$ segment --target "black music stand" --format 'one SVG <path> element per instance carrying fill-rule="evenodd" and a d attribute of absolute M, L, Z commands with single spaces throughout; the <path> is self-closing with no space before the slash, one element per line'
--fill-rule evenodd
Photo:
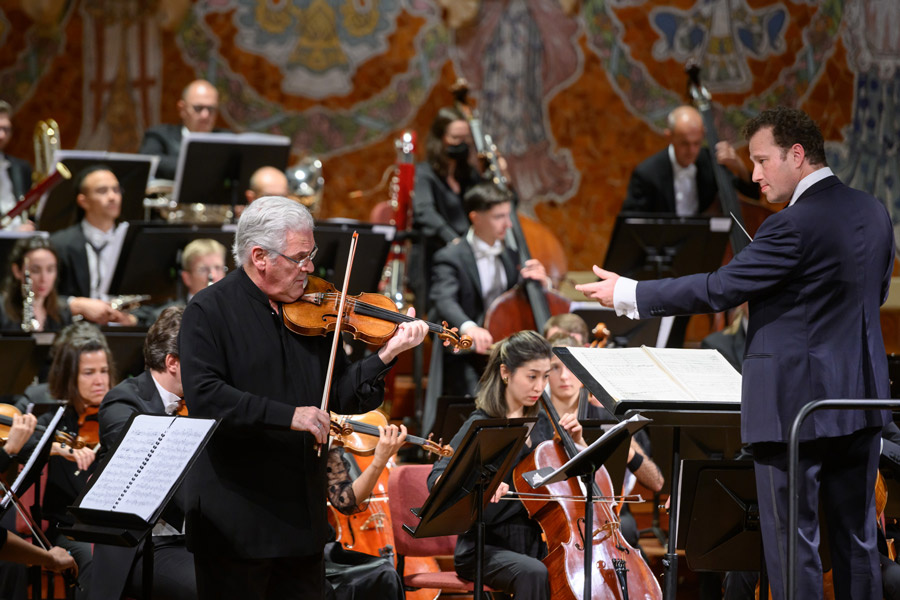
<path fill-rule="evenodd" d="M 111 325 L 101 327 L 101 330 L 110 348 L 111 353 L 115 358 L 117 372 L 121 378 L 140 375 L 145 369 L 143 350 L 147 329 L 142 327 L 127 327 Z"/>
<path fill-rule="evenodd" d="M 634 415 L 628 419 L 621 421 L 596 440 L 589 446 L 556 470 L 548 467 L 524 473 L 523 477 L 534 489 L 575 477 L 581 477 L 586 491 L 584 514 L 584 532 L 593 532 L 593 490 L 595 473 L 612 455 L 621 446 L 630 439 L 631 435 L 646 426 L 649 420 L 639 415 Z M 590 598 L 592 589 L 593 535 L 591 535 L 591 543 L 584 544 L 584 579 L 583 598 Z M 615 571 L 620 584 L 627 594 L 627 575 L 623 559 L 613 559 Z"/>
<path fill-rule="evenodd" d="M 732 221 L 723 217 L 662 217 L 658 214 L 625 213 L 618 215 L 605 259 L 603 268 L 637 280 L 655 279 L 715 271 L 722 263 Z"/>
<path fill-rule="evenodd" d="M 230 249 L 234 239 L 234 226 L 216 227 L 181 226 L 151 222 L 131 222 L 129 226 L 110 286 L 110 295 L 133 294 L 150 294 L 152 303 L 162 303 L 176 298 L 180 277 L 180 253 L 188 243 L 196 239 L 207 238 L 215 239 L 226 247 L 226 263 L 232 270 L 234 266 Z"/>
<path fill-rule="evenodd" d="M 181 203 L 230 204 L 233 212 L 236 205 L 244 203 L 244 192 L 248 189 L 251 176 L 259 167 L 268 166 L 284 171 L 290 156 L 290 138 L 283 136 L 255 133 L 196 133 L 190 132 L 182 138 L 173 191 L 173 202 Z"/>
<path fill-rule="evenodd" d="M 128 221 L 140 219 L 143 213 L 143 203 L 148 181 L 153 177 L 159 160 L 157 156 L 78 150 L 58 150 L 55 154 L 54 161 L 63 163 L 72 173 L 72 179 L 64 179 L 39 201 L 37 213 L 37 227 L 42 230 L 52 232 L 66 228 L 79 220 L 82 213 L 75 200 L 78 193 L 75 187 L 75 180 L 83 169 L 98 164 L 106 165 L 115 175 L 119 182 L 122 192 L 122 205 L 120 221 Z"/>
<path fill-rule="evenodd" d="M 319 250 L 314 263 L 316 275 L 340 287 L 343 281 L 353 232 L 358 232 L 358 243 L 347 293 L 354 294 L 373 291 L 377 289 L 396 229 L 391 226 L 341 220 L 334 221 L 320 221 L 316 223 L 314 233 L 315 240 Z"/>
<path fill-rule="evenodd" d="M 483 587 L 484 530 L 483 510 L 499 485 L 510 471 L 537 418 L 520 418 L 516 419 L 492 419 L 473 421 L 449 464 L 421 508 L 410 510 L 421 520 L 415 530 L 403 524 L 403 529 L 416 538 L 463 534 L 474 525 L 476 529 L 476 573 L 473 597 L 481 599 Z"/>
<path fill-rule="evenodd" d="M 440 396 L 437 400 L 434 423 L 431 429 L 434 438 L 446 440 L 450 440 L 456 432 L 460 430 L 469 416 L 475 409 L 475 402 L 472 396 Z"/>

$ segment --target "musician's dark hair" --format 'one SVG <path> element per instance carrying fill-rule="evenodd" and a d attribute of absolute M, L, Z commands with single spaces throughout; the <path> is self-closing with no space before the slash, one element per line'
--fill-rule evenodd
<path fill-rule="evenodd" d="M 507 416 L 508 408 L 506 400 L 507 383 L 503 381 L 501 374 L 501 365 L 505 365 L 510 374 L 529 361 L 541 359 L 550 359 L 552 354 L 549 342 L 536 331 L 525 330 L 516 333 L 495 344 L 492 349 L 487 366 L 481 377 L 475 403 L 477 407 L 492 417 L 501 418 Z M 536 404 L 531 407 L 526 407 L 524 416 L 537 416 L 540 407 Z"/>
<path fill-rule="evenodd" d="M 497 205 L 512 201 L 512 197 L 510 193 L 502 189 L 491 181 L 482 181 L 470 188 L 465 194 L 463 200 L 466 214 L 473 212 L 485 212 Z"/>
<path fill-rule="evenodd" d="M 86 167 L 79 171 L 75 178 L 73 183 L 76 193 L 84 193 L 83 187 L 85 179 L 92 174 L 99 171 L 106 171 L 113 172 L 112 170 L 108 165 L 100 163 L 96 163 Z"/>
<path fill-rule="evenodd" d="M 782 151 L 782 157 L 786 156 L 786 152 L 795 144 L 801 145 L 810 164 L 821 167 L 827 166 L 823 136 L 817 124 L 803 110 L 781 106 L 765 110 L 745 123 L 742 130 L 743 137 L 749 141 L 751 137 L 764 128 L 771 128 L 775 143 Z"/>
<path fill-rule="evenodd" d="M 449 161 L 444 144 L 443 139 L 450 124 L 456 121 L 467 121 L 466 117 L 454 107 L 442 107 L 438 112 L 430 127 L 425 144 L 427 162 L 435 173 L 442 179 L 446 179 L 449 173 Z M 466 161 L 461 161 L 457 163 L 454 175 L 458 181 L 469 181 L 472 170 Z"/>
<path fill-rule="evenodd" d="M 181 324 L 184 307 L 178 306 L 172 306 L 165 309 L 149 329 L 145 338 L 143 349 L 143 355 L 146 369 L 159 372 L 166 369 L 166 358 L 169 354 L 179 357 L 178 344 L 178 336 Z"/>
<path fill-rule="evenodd" d="M 52 253 L 57 263 L 57 269 L 59 261 L 57 253 L 50 243 L 48 238 L 41 236 L 34 236 L 18 240 L 13 247 L 9 256 L 10 269 L 5 278 L 3 286 L 4 308 L 8 318 L 21 323 L 24 299 L 22 287 L 23 282 L 15 278 L 12 271 L 12 265 L 16 266 L 20 271 L 24 271 L 24 262 L 27 255 L 33 251 L 46 250 Z M 59 301 L 55 281 L 54 285 L 43 303 L 49 317 L 58 322 L 60 320 Z"/>
<path fill-rule="evenodd" d="M 95 325 L 85 324 L 83 322 L 71 325 L 63 330 L 60 335 L 63 341 L 55 350 L 48 377 L 49 394 L 55 399 L 72 401 L 84 399 L 80 397 L 78 389 L 78 378 L 81 356 L 86 353 L 103 350 L 108 363 L 110 388 L 116 383 L 116 376 L 113 358 L 107 342 L 101 331 Z"/>

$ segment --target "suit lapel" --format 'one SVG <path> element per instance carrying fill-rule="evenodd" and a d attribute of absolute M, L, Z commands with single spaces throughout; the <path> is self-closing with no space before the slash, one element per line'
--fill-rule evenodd
<path fill-rule="evenodd" d="M 75 237 L 77 241 L 73 248 L 74 254 L 72 264 L 76 283 L 83 296 L 90 297 L 91 290 L 89 265 L 86 247 L 87 241 L 80 223 L 76 225 Z"/>
<path fill-rule="evenodd" d="M 507 280 L 507 290 L 517 283 L 519 275 L 516 263 L 517 255 L 511 249 L 507 248 L 501 255 L 501 261 L 505 269 Z"/>
<path fill-rule="evenodd" d="M 160 395 L 149 370 L 145 370 L 138 378 L 138 385 L 140 397 L 144 405 L 144 413 L 154 415 L 165 415 L 165 409 Z"/>
<path fill-rule="evenodd" d="M 663 174 L 663 187 L 662 192 L 669 212 L 675 213 L 676 211 L 675 195 L 674 190 L 674 172 L 668 154 L 668 149 L 665 152 L 665 159 L 662 164 Z"/>

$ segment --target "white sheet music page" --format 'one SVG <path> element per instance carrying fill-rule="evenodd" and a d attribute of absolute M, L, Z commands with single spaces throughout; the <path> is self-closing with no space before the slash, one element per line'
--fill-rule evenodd
<path fill-rule="evenodd" d="M 700 402 L 741 404 L 742 377 L 726 359 L 716 349 L 643 348 L 659 362 L 661 367 L 665 370 Z"/>
<path fill-rule="evenodd" d="M 649 354 L 641 348 L 608 348 L 597 349 L 572 347 L 567 349 L 585 368 L 590 374 L 616 401 L 629 400 L 655 400 L 692 401 L 690 395 L 660 367 Z"/>
<path fill-rule="evenodd" d="M 149 522 L 153 514 L 162 503 L 216 421 L 209 419 L 181 418 L 164 416 L 138 415 L 134 420 L 108 463 L 80 503 L 80 507 L 105 511 L 132 513 Z"/>

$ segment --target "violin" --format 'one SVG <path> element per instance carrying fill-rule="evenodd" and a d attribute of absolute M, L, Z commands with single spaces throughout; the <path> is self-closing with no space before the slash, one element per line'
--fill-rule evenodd
<path fill-rule="evenodd" d="M 348 451 L 361 455 L 372 455 L 379 440 L 379 434 L 378 425 L 384 427 L 388 425 L 387 419 L 383 413 L 377 410 L 360 415 L 341 415 L 331 412 L 331 434 L 333 442 L 340 443 Z M 434 454 L 448 457 L 453 455 L 453 449 L 449 444 L 441 445 L 441 440 L 435 442 L 429 438 L 424 438 L 408 434 L 405 442 L 420 446 L 425 450 Z"/>
<path fill-rule="evenodd" d="M 8 437 L 13 421 L 13 416 L 18 416 L 22 414 L 20 410 L 14 406 L 9 404 L 0 404 L 0 442 L 5 443 Z M 53 441 L 70 446 L 77 449 L 83 447 L 84 443 L 76 439 L 70 434 L 62 430 L 55 430 Z M 42 432 L 46 431 L 46 427 L 39 424 L 35 426 L 35 431 Z"/>
<path fill-rule="evenodd" d="M 584 528 L 586 515 L 583 501 L 553 499 L 561 497 L 575 498 L 582 495 L 581 483 L 575 478 L 551 484 L 532 490 L 523 477 L 524 473 L 546 467 L 559 468 L 577 454 L 578 450 L 569 434 L 559 426 L 559 419 L 553 405 L 544 396 L 541 401 L 556 431 L 556 438 L 542 443 L 514 469 L 514 485 L 529 515 L 539 523 L 545 535 L 549 552 L 543 562 L 547 567 L 554 596 L 574 600 L 588 600 L 584 593 L 584 556 L 586 544 L 591 543 L 592 563 L 590 598 L 595 600 L 662 599 L 661 589 L 652 572 L 637 550 L 630 546 L 619 530 L 619 520 L 607 502 L 593 502 L 593 529 L 588 535 Z M 605 468 L 601 466 L 593 484 L 593 497 L 612 497 L 612 483 Z M 543 497 L 531 499 L 535 494 Z"/>
<path fill-rule="evenodd" d="M 346 297 L 345 312 L 341 320 L 341 330 L 345 330 L 357 339 L 371 345 L 382 345 L 395 333 L 400 323 L 421 320 L 400 313 L 395 304 L 390 298 L 378 293 L 362 293 Z M 304 293 L 296 302 L 283 305 L 283 319 L 287 328 L 301 335 L 324 335 L 335 330 L 342 295 L 331 282 L 309 275 Z M 425 321 L 430 331 L 443 340 L 445 346 L 452 346 L 454 350 L 467 349 L 472 345 L 471 337 L 457 334 L 457 328 L 450 328 L 445 320 L 441 325 Z"/>
<path fill-rule="evenodd" d="M 99 423 L 98 418 L 99 406 L 87 405 L 78 419 L 78 430 L 77 443 L 80 443 L 80 447 L 88 446 L 92 448 L 96 447 L 100 443 L 99 432 Z"/>

